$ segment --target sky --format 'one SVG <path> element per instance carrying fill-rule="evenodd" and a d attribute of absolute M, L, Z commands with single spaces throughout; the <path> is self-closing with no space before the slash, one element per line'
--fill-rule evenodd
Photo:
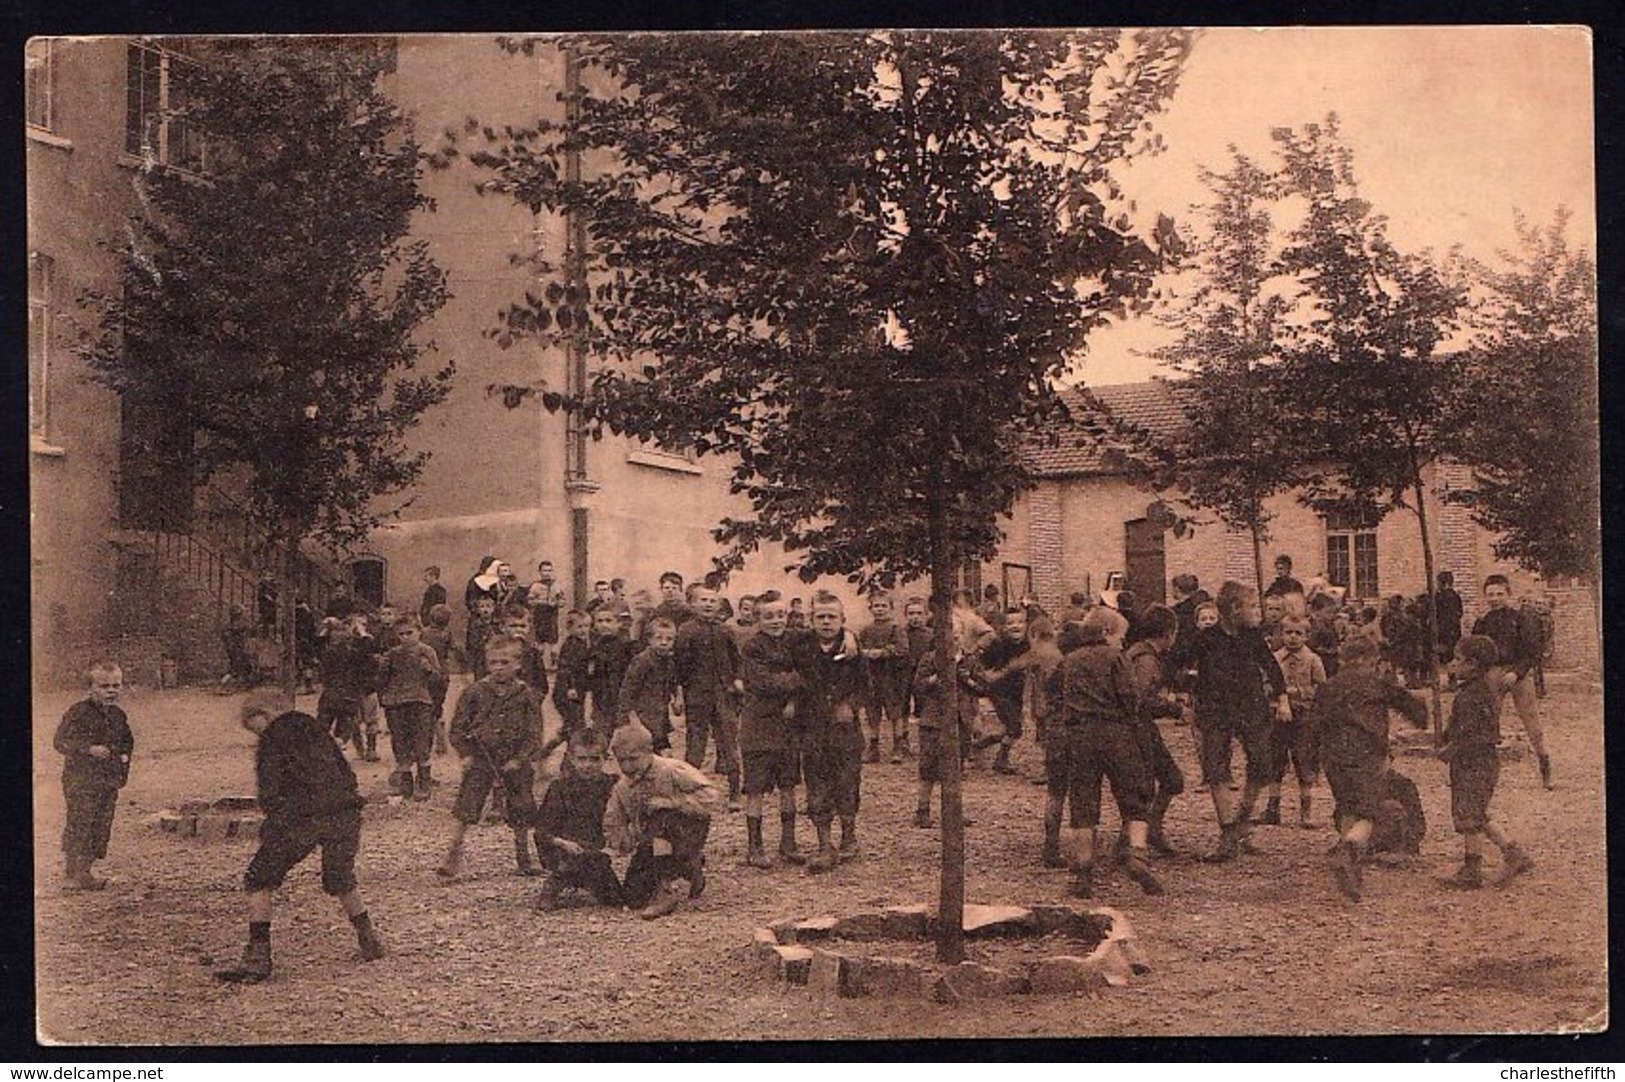
<path fill-rule="evenodd" d="M 1363 194 L 1389 221 L 1389 238 L 1403 250 L 1461 248 L 1465 255 L 1487 260 L 1515 244 L 1514 211 L 1545 224 L 1560 205 L 1571 209 L 1570 242 L 1595 253 L 1594 143 L 1590 36 L 1583 28 L 1501 27 L 1470 27 L 1209 29 L 1201 32 L 1172 101 L 1155 122 L 1167 145 L 1166 153 L 1138 161 L 1118 173 L 1144 216 L 1162 212 L 1194 225 L 1189 205 L 1205 199 L 1198 168 L 1225 168 L 1230 143 L 1257 160 L 1269 162 L 1272 127 L 1303 125 L 1337 112 Z M 1166 340 L 1168 333 L 1143 318 L 1094 334 L 1079 374 L 1084 382 L 1100 385 L 1145 379 L 1162 371 L 1152 358 L 1136 355 Z"/>

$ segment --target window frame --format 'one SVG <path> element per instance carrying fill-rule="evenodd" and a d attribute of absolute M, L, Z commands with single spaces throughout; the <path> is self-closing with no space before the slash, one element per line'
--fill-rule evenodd
<path fill-rule="evenodd" d="M 150 162 L 192 176 L 206 176 L 208 171 L 208 144 L 202 133 L 188 126 L 185 120 L 177 116 L 171 70 L 176 64 L 199 66 L 199 61 L 180 52 L 145 39 L 131 39 L 126 46 L 126 91 L 124 155 L 127 161 Z M 152 72 L 152 103 L 147 102 L 147 76 Z M 186 154 L 188 144 L 195 144 L 195 160 Z"/>
<path fill-rule="evenodd" d="M 55 39 L 45 38 L 31 43 L 25 53 L 25 124 L 29 131 L 58 135 L 54 49 Z M 40 119 L 36 120 L 36 105 L 43 107 Z"/>
<path fill-rule="evenodd" d="M 1329 513 L 1322 517 L 1325 529 L 1324 553 L 1327 579 L 1331 584 L 1346 588 L 1348 597 L 1363 600 L 1381 598 L 1377 520 L 1369 514 Z M 1339 543 L 1344 552 L 1334 554 L 1334 543 Z M 1343 574 L 1340 582 L 1338 569 L 1341 565 Z"/>
<path fill-rule="evenodd" d="M 52 325 L 54 321 L 53 298 L 56 270 L 54 258 L 47 253 L 31 249 L 28 253 L 28 273 L 29 433 L 32 440 L 48 442 L 51 432 L 51 397 L 50 393 Z"/>

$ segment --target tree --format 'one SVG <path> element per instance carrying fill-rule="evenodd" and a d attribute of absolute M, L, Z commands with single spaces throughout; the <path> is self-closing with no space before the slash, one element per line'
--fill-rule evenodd
<path fill-rule="evenodd" d="M 570 44 L 589 73 L 577 123 L 543 121 L 525 130 L 489 131 L 471 159 L 486 171 L 484 189 L 505 192 L 538 213 L 565 211 L 585 217 L 591 247 L 590 296 L 555 278 L 505 313 L 499 336 L 578 335 L 601 362 L 587 394 L 572 402 L 541 390 L 550 407 L 579 410 L 597 426 L 733 459 L 732 489 L 748 499 L 752 514 L 719 525 L 727 567 L 768 539 L 795 553 L 804 578 L 833 573 L 880 584 L 930 574 L 937 628 L 947 630 L 955 567 L 995 551 L 999 519 L 1030 480 L 1019 457 L 1023 438 L 1052 432 L 1067 414 L 1050 381 L 1070 366 L 1091 331 L 1146 295 L 1158 264 L 1157 237 L 1142 237 L 1113 206 L 1120 196 L 1110 170 L 1130 155 L 1157 148 L 1148 123 L 1172 92 L 1192 39 L 1184 31 L 1113 31 L 579 38 Z M 964 882 L 957 729 L 945 728 L 939 954 L 959 960 Z M 595 177 L 571 184 L 568 154 L 599 164 Z M 954 671 L 946 633 L 938 635 L 939 672 Z"/>
<path fill-rule="evenodd" d="M 1459 374 L 1458 364 L 1438 352 L 1466 299 L 1463 287 L 1447 282 L 1427 256 L 1400 252 L 1386 237 L 1386 221 L 1358 194 L 1351 149 L 1341 142 L 1335 117 L 1323 123 L 1272 132 L 1281 157 L 1284 191 L 1304 204 L 1303 218 L 1287 235 L 1280 265 L 1299 282 L 1302 318 L 1294 321 L 1284 346 L 1281 376 L 1296 402 L 1280 419 L 1287 436 L 1313 452 L 1321 468 L 1310 473 L 1304 499 L 1313 506 L 1377 511 L 1412 510 L 1417 520 L 1426 578 L 1428 648 L 1432 672 L 1434 725 L 1441 725 L 1437 678 L 1437 630 L 1434 565 L 1425 498 L 1424 467 L 1448 445 L 1446 422 Z"/>
<path fill-rule="evenodd" d="M 1215 198 L 1200 208 L 1208 229 L 1192 243 L 1189 264 L 1199 277 L 1185 301 L 1160 318 L 1181 331 L 1178 341 L 1157 351 L 1156 357 L 1187 376 L 1177 387 L 1186 422 L 1172 442 L 1145 444 L 1162 466 L 1159 487 L 1178 487 L 1192 507 L 1213 511 L 1226 526 L 1247 531 L 1251 537 L 1256 588 L 1264 590 L 1262 547 L 1271 517 L 1267 499 L 1298 484 L 1301 474 L 1296 444 L 1285 438 L 1279 411 L 1290 406 L 1292 396 L 1276 393 L 1277 348 L 1285 333 L 1290 301 L 1282 294 L 1271 205 L 1277 197 L 1278 177 L 1232 147 L 1230 170 L 1220 174 L 1203 168 L 1200 176 Z"/>
<path fill-rule="evenodd" d="M 384 56 L 368 42 L 250 38 L 211 42 L 201 64 L 172 64 L 173 99 L 188 104 L 168 119 L 203 135 L 208 151 L 207 175 L 188 174 L 150 160 L 137 176 L 142 205 L 122 244 L 123 292 L 89 296 L 100 320 L 84 349 L 97 379 L 119 393 L 143 392 L 186 421 L 190 430 L 177 451 L 200 483 L 225 471 L 243 476 L 251 517 L 280 554 L 284 681 L 291 689 L 294 673 L 292 564 L 302 540 L 311 536 L 339 545 L 353 542 L 399 509 L 380 501 L 407 488 L 420 474 L 427 456 L 405 447 L 405 433 L 449 392 L 450 366 L 425 374 L 417 368 L 434 347 L 412 336 L 449 296 L 425 244 L 406 240 L 414 214 L 432 208 L 419 189 L 420 153 L 398 108 L 377 88 Z"/>
<path fill-rule="evenodd" d="M 1595 263 L 1587 252 L 1571 248 L 1567 238 L 1568 211 L 1559 211 L 1547 227 L 1518 219 L 1519 249 L 1501 253 L 1499 265 L 1474 264 L 1474 278 L 1487 297 L 1472 313 L 1475 337 L 1455 406 L 1454 449 L 1473 469 L 1475 487 L 1450 496 L 1469 505 L 1478 523 L 1500 534 L 1495 554 L 1548 575 L 1580 575 L 1596 579 L 1600 566 L 1597 304 Z"/>

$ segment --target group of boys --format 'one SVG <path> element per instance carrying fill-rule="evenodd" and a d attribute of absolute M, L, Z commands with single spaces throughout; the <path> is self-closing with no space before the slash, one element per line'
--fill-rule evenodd
<path fill-rule="evenodd" d="M 552 910 L 570 889 L 659 918 L 705 889 L 704 846 L 723 795 L 700 769 L 709 734 L 732 808 L 743 795 L 749 866 L 772 868 L 762 829 L 766 796 L 778 793 L 780 861 L 824 873 L 856 854 L 862 763 L 876 760 L 888 728 L 894 762 L 910 754 L 907 717 L 919 718 L 919 826 L 931 826 L 930 795 L 941 774 L 944 727 L 957 722 L 964 752 L 970 751 L 977 698 L 989 697 L 1003 725 L 1000 766 L 1027 716 L 1036 722 L 1046 765 L 1045 864 L 1072 868 L 1074 894 L 1090 896 L 1103 781 L 1110 780 L 1123 825 L 1122 869 L 1149 894 L 1163 891 L 1148 854 L 1169 852 L 1161 820 L 1184 780 L 1155 723 L 1180 711 L 1173 672 L 1191 666 L 1202 772 L 1220 825 L 1219 861 L 1250 851 L 1253 803 L 1268 792 L 1262 823 L 1279 823 L 1279 787 L 1286 762 L 1298 772 L 1301 823 L 1311 826 L 1309 792 L 1324 767 L 1337 804 L 1333 878 L 1351 900 L 1361 897 L 1361 862 L 1394 797 L 1387 736 L 1390 709 L 1421 725 L 1424 706 L 1378 670 L 1379 650 L 1363 635 L 1342 643 L 1334 674 L 1306 644 L 1310 622 L 1292 612 L 1279 623 L 1277 649 L 1264 640 L 1258 594 L 1227 582 L 1214 603 L 1194 606 L 1194 633 L 1181 634 L 1181 613 L 1156 605 L 1139 614 L 1128 649 L 1129 620 L 1107 605 L 1094 606 L 1059 630 L 1015 607 L 994 628 L 957 610 L 950 632 L 959 707 L 952 723 L 923 600 L 910 598 L 897 625 L 890 596 L 870 598 L 871 623 L 854 635 L 839 597 L 816 593 L 805 629 L 791 629 L 787 602 L 774 590 L 754 598 L 748 630 L 721 624 L 716 591 L 700 583 L 644 621 L 637 650 L 612 607 L 568 615 L 553 694 L 565 726 L 552 744 L 542 742 L 547 675 L 523 608 L 497 615 L 477 606 L 468 642 L 476 679 L 457 698 L 448 743 L 464 760 L 448 854 L 436 872 L 449 882 L 461 874 L 465 835 L 493 793 L 501 795 L 521 873 L 549 872 L 536 906 Z M 362 802 L 344 742 L 371 758 L 375 741 L 365 739 L 366 696 L 376 693 L 388 720 L 400 788 L 423 800 L 450 658 L 445 604 L 433 605 L 427 631 L 415 619 L 330 620 L 324 630 L 325 685 L 316 718 L 299 712 L 280 690 L 254 691 L 242 705 L 241 722 L 258 737 L 256 772 L 265 825 L 246 876 L 250 937 L 241 962 L 219 977 L 253 982 L 270 976 L 270 894 L 309 853 L 321 848 L 322 883 L 353 923 L 363 960 L 385 954 L 355 884 Z M 1499 702 L 1528 680 L 1522 631 L 1507 616 L 1507 580 L 1493 575 L 1485 584 L 1491 609 L 1458 644 L 1451 668 L 1459 685 L 1439 753 L 1448 760 L 1454 827 L 1464 838 L 1464 863 L 1449 886 L 1481 887 L 1484 839 L 1501 850 L 1501 884 L 1533 869 L 1532 860 L 1488 819 L 1498 774 Z M 68 811 L 63 844 L 69 886 L 99 890 L 91 865 L 105 855 L 118 790 L 127 780 L 134 740 L 118 701 L 123 676 L 115 664 L 92 667 L 89 697 L 69 710 L 56 734 Z M 533 764 L 567 741 L 564 768 L 536 805 Z M 803 784 L 817 843 L 809 858 L 796 843 L 796 788 Z M 1229 784 L 1232 745 L 1239 740 L 1249 760 L 1240 802 Z M 686 717 L 687 761 L 669 758 L 673 708 Z M 615 875 L 609 849 L 630 855 L 624 878 Z M 1073 842 L 1063 853 L 1061 823 L 1068 803 Z M 614 755 L 619 775 L 604 772 L 605 748 Z"/>

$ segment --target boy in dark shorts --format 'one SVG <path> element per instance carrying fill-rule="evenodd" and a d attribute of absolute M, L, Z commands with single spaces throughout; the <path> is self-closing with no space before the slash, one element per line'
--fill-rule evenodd
<path fill-rule="evenodd" d="M 1161 605 L 1151 605 L 1142 616 L 1139 627 L 1141 639 L 1126 650 L 1124 659 L 1135 690 L 1138 732 L 1153 774 L 1154 794 L 1148 813 L 1147 847 L 1150 852 L 1169 857 L 1175 853 L 1164 834 L 1164 819 L 1173 799 L 1184 791 L 1184 777 L 1158 726 L 1158 719 L 1181 717 L 1181 705 L 1171 689 L 1167 660 L 1178 635 L 1178 619 L 1173 610 Z M 1054 824 L 1059 827 L 1059 809 Z"/>
<path fill-rule="evenodd" d="M 814 594 L 811 612 L 812 634 L 797 635 L 793 647 L 804 686 L 797 704 L 797 724 L 808 815 L 818 835 L 818 849 L 807 865 L 809 872 L 826 872 L 858 854 L 855 821 L 859 806 L 864 738 L 857 718 L 867 692 L 863 661 L 855 635 L 845 627 L 844 607 L 838 597 L 824 590 Z M 831 844 L 832 819 L 839 817 L 842 832 L 838 849 Z"/>
<path fill-rule="evenodd" d="M 564 617 L 565 637 L 558 650 L 556 672 L 552 690 L 552 699 L 563 721 L 563 730 L 567 736 L 585 728 L 585 708 L 587 692 L 586 661 L 591 644 L 591 618 L 583 611 L 572 609 Z"/>
<path fill-rule="evenodd" d="M 908 749 L 907 710 L 908 681 L 914 670 L 910 662 L 907 630 L 895 621 L 893 598 L 886 593 L 875 593 L 868 602 L 872 621 L 858 632 L 858 639 L 866 664 L 870 693 L 866 707 L 870 731 L 865 763 L 879 763 L 882 728 L 889 729 L 892 763 L 901 763 Z"/>
<path fill-rule="evenodd" d="M 468 827 L 479 822 L 492 785 L 501 784 L 505 797 L 505 818 L 513 832 L 517 874 L 531 876 L 539 873 L 530 855 L 529 832 L 534 814 L 533 763 L 542 741 L 542 717 L 540 700 L 518 677 L 524 644 L 508 635 L 498 635 L 486 643 L 487 676 L 467 688 L 459 698 L 450 727 L 450 743 L 465 762 L 455 805 L 453 835 L 447 854 L 437 873 L 446 882 L 456 879 L 462 870 L 464 840 Z"/>
<path fill-rule="evenodd" d="M 672 621 L 664 617 L 652 617 L 648 630 L 648 645 L 633 657 L 626 669 L 616 699 L 616 728 L 629 723 L 641 725 L 650 732 L 654 751 L 660 755 L 671 748 L 670 705 L 677 687 L 677 673 L 673 651 L 680 632 Z"/>
<path fill-rule="evenodd" d="M 363 803 L 354 772 L 324 726 L 312 717 L 294 710 L 292 700 L 278 688 L 253 692 L 242 706 L 241 724 L 257 736 L 256 771 L 259 804 L 265 815 L 256 852 L 244 876 L 249 924 L 249 939 L 238 966 L 215 973 L 219 980 L 252 984 L 269 978 L 272 970 L 270 927 L 273 892 L 293 868 L 320 846 L 322 891 L 336 897 L 355 930 L 362 962 L 380 959 L 386 954 L 357 887 L 354 866 L 360 845 Z"/>
<path fill-rule="evenodd" d="M 1456 889 L 1477 889 L 1483 885 L 1482 868 L 1483 842 L 1486 837 L 1501 851 L 1503 865 L 1495 883 L 1503 887 L 1519 875 L 1533 871 L 1534 864 L 1527 854 L 1489 821 L 1489 805 L 1499 776 L 1499 713 L 1502 690 L 1492 684 L 1492 673 L 1499 659 L 1499 648 L 1492 638 L 1474 634 L 1459 640 L 1452 669 L 1460 685 L 1443 738 L 1440 756 L 1448 761 L 1453 825 L 1463 838 L 1464 865 L 1443 884 Z"/>
<path fill-rule="evenodd" d="M 917 711 L 919 731 L 918 768 L 918 791 L 913 825 L 922 829 L 935 827 L 931 812 L 932 791 L 941 782 L 942 743 L 947 714 L 947 687 L 939 677 L 935 649 L 923 651 L 911 683 Z M 956 662 L 956 678 L 958 682 L 958 741 L 962 755 L 973 741 L 978 685 L 974 680 L 969 663 L 960 657 Z"/>
<path fill-rule="evenodd" d="M 454 641 L 449 629 L 453 613 L 448 604 L 438 604 L 431 609 L 420 638 L 435 651 L 440 670 L 440 677 L 430 686 L 433 695 L 432 712 L 434 754 L 445 754 L 450 749 L 446 737 L 446 721 L 444 715 L 444 706 L 449 688 L 449 679 L 454 663 Z"/>
<path fill-rule="evenodd" d="M 592 640 L 585 661 L 585 685 L 591 701 L 590 716 L 592 725 L 608 735 L 619 722 L 618 695 L 634 651 L 633 644 L 622 629 L 619 618 L 613 606 L 603 605 L 592 612 Z"/>
<path fill-rule="evenodd" d="M 998 632 L 982 649 L 980 658 L 987 684 L 987 696 L 992 703 L 1001 727 L 1001 733 L 986 735 L 975 742 L 975 751 L 997 743 L 999 748 L 993 766 L 995 773 L 1015 773 L 1009 761 L 1012 749 L 1023 733 L 1023 700 L 1026 676 L 1020 661 L 1028 650 L 1025 610 L 1013 606 L 1003 613 Z"/>
<path fill-rule="evenodd" d="M 376 761 L 376 735 L 365 731 L 363 725 L 363 704 L 374 682 L 375 657 L 361 619 L 354 617 L 341 618 L 329 617 L 324 620 L 324 632 L 320 658 L 322 691 L 318 700 L 317 717 L 340 744 L 353 742 L 359 755 L 366 761 Z"/>
<path fill-rule="evenodd" d="M 778 791 L 781 833 L 778 856 L 786 863 L 804 864 L 796 839 L 796 788 L 801 778 L 793 730 L 796 697 L 803 687 L 787 631 L 788 608 L 779 592 L 770 590 L 755 599 L 754 617 L 757 630 L 741 647 L 742 677 L 745 693 L 739 728 L 747 834 L 747 864 L 766 869 L 774 864 L 766 854 L 763 836 L 763 809 L 765 793 Z"/>
<path fill-rule="evenodd" d="M 105 858 L 120 789 L 128 780 L 134 738 L 125 714 L 116 704 L 122 689 L 122 671 L 116 663 L 102 660 L 88 671 L 89 695 L 66 712 L 54 736 L 53 746 L 64 758 L 62 782 L 67 812 L 62 841 L 65 880 L 70 888 L 78 890 L 102 890 L 107 882 L 90 874 L 94 861 Z"/>
<path fill-rule="evenodd" d="M 712 815 L 719 805 L 719 793 L 702 772 L 685 762 L 653 754 L 649 732 L 640 725 L 628 724 L 616 731 L 610 745 L 622 775 L 613 788 L 604 819 L 605 838 L 620 852 L 632 854 L 623 882 L 623 899 L 628 906 L 642 906 L 641 916 L 646 919 L 665 917 L 677 909 L 683 896 L 675 881 L 688 881 L 687 897 L 696 898 L 705 890 L 704 849 Z"/>
<path fill-rule="evenodd" d="M 741 779 L 738 746 L 738 723 L 736 697 L 741 693 L 739 648 L 732 633 L 722 622 L 717 591 L 704 583 L 690 585 L 687 597 L 692 616 L 680 625 L 673 651 L 673 663 L 683 694 L 683 713 L 685 717 L 685 760 L 697 768 L 703 768 L 707 746 L 714 738 L 716 771 L 728 780 L 728 811 L 738 811 Z"/>
<path fill-rule="evenodd" d="M 378 678 L 380 702 L 384 711 L 396 767 L 393 777 L 396 790 L 403 796 L 421 801 L 429 799 L 431 787 L 431 757 L 433 749 L 433 712 L 436 687 L 444 696 L 444 673 L 440 670 L 438 656 L 432 647 L 420 639 L 421 631 L 416 617 L 408 617 L 396 626 L 397 643 L 380 661 Z"/>
<path fill-rule="evenodd" d="M 1280 641 L 1274 655 L 1285 679 L 1292 718 L 1289 723 L 1276 725 L 1273 731 L 1274 776 L 1267 790 L 1266 811 L 1255 821 L 1267 825 L 1281 826 L 1281 788 L 1289 762 L 1295 773 L 1299 789 L 1299 826 L 1308 829 L 1312 828 L 1312 794 L 1319 775 L 1319 737 L 1313 711 L 1314 696 L 1327 677 L 1326 669 L 1320 657 L 1307 644 L 1311 620 L 1306 616 L 1291 614 L 1282 619 L 1279 633 Z"/>
<path fill-rule="evenodd" d="M 617 778 L 603 770 L 607 741 L 594 729 L 576 729 L 570 736 L 563 771 L 550 785 L 536 813 L 535 844 L 542 865 L 549 873 L 536 902 L 536 909 L 549 912 L 560 906 L 564 890 L 577 887 L 590 892 L 600 905 L 615 906 L 622 904 L 622 888 L 605 850 L 604 815 Z"/>
<path fill-rule="evenodd" d="M 1386 796 L 1386 777 L 1389 767 L 1388 714 L 1391 709 L 1419 727 L 1426 724 L 1427 712 L 1424 703 L 1379 673 L 1380 652 L 1376 644 L 1363 636 L 1350 639 L 1341 647 L 1339 673 L 1321 686 L 1315 701 L 1320 727 L 1322 762 L 1333 792 L 1340 840 L 1333 851 L 1332 868 L 1338 887 L 1351 901 L 1361 900 L 1361 863 Z"/>
<path fill-rule="evenodd" d="M 1148 895 L 1164 892 L 1146 860 L 1150 810 L 1156 782 L 1140 731 L 1135 687 L 1120 647 L 1129 624 L 1121 614 L 1105 606 L 1097 606 L 1084 620 L 1077 630 L 1077 647 L 1065 655 L 1055 673 L 1059 694 L 1059 725 L 1066 748 L 1066 790 L 1075 842 L 1073 852 L 1074 896 L 1091 898 L 1096 829 L 1099 825 L 1102 781 L 1108 779 L 1128 835 L 1129 849 L 1121 867 Z"/>

